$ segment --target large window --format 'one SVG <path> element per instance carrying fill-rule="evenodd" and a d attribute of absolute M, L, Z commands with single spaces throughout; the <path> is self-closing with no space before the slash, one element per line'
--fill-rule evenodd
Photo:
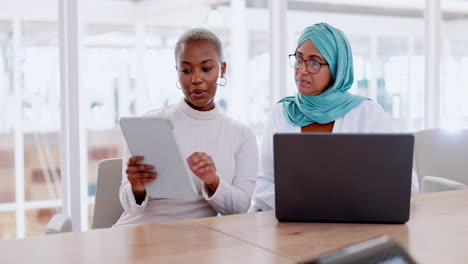
<path fill-rule="evenodd" d="M 41 22 L 22 20 L 13 22 L 0 22 L 0 57 L 2 61 L 0 65 L 0 107 L 3 113 L 0 125 L 0 169 L 1 173 L 0 182 L 0 211 L 2 215 L 0 238 L 11 238 L 29 236 L 40 234 L 52 216 L 61 210 L 62 203 L 61 199 L 60 140 L 59 134 L 60 128 L 60 100 L 59 81 L 58 36 L 57 24 L 52 22 Z"/>
<path fill-rule="evenodd" d="M 389 114 L 393 117 L 398 128 L 404 131 L 411 131 L 423 129 L 423 120 L 422 109 L 424 105 L 424 59 L 421 41 L 412 37 L 406 36 L 384 36 L 377 39 L 377 47 L 378 55 L 377 66 L 377 101 L 384 109 Z"/>
<path fill-rule="evenodd" d="M 451 47 L 450 56 L 454 63 L 453 70 L 449 67 L 447 67 L 448 73 L 457 75 L 453 76 L 447 77 L 447 86 L 444 87 L 444 91 L 449 91 L 449 87 L 453 87 L 453 90 L 449 92 L 451 92 L 451 96 L 447 98 L 446 104 L 451 106 L 450 101 L 456 101 L 453 111 L 459 113 L 456 117 L 458 120 L 458 127 L 468 127 L 468 106 L 462 98 L 468 98 L 468 74 L 466 74 L 468 71 L 468 38 L 463 39 L 453 40 L 451 43 Z M 449 81 L 457 80 L 458 78 L 458 83 L 452 85 Z M 468 34 L 468 30 L 467 28 L 465 36 Z M 468 23 L 464 25 L 468 27 Z M 448 115 L 452 114 L 449 111 Z"/>
<path fill-rule="evenodd" d="M 227 85 L 218 87 L 216 101 L 225 113 L 251 127 L 260 142 L 267 117 L 275 96 L 281 94 L 294 95 L 296 91 L 292 69 L 286 66 L 287 86 L 278 88 L 272 84 L 270 73 L 271 43 L 269 27 L 269 1 L 239 0 L 199 0 L 195 1 L 175 0 L 168 2 L 148 0 L 144 1 L 81 1 L 78 32 L 80 105 L 75 110 L 80 113 L 83 129 L 81 143 L 86 149 L 79 161 L 81 173 L 87 179 L 86 194 L 80 202 L 87 205 L 89 221 L 92 217 L 98 162 L 103 159 L 121 157 L 123 140 L 118 124 L 119 117 L 140 115 L 148 111 L 177 103 L 183 96 L 182 91 L 176 87 L 177 75 L 175 68 L 174 47 L 181 34 L 190 28 L 203 27 L 214 31 L 221 39 L 227 64 Z M 61 160 L 63 156 L 60 139 L 62 110 L 60 88 L 57 10 L 57 0 L 19 1 L 0 1 L 0 109 L 2 113 L 0 121 L 0 239 L 20 238 L 40 234 L 52 215 L 63 210 L 62 177 Z M 407 6 L 400 0 L 401 8 L 385 8 L 385 1 L 350 3 L 339 1 L 292 1 L 287 1 L 286 30 L 280 37 L 286 40 L 288 52 L 294 52 L 297 39 L 305 27 L 318 22 L 326 22 L 343 30 L 350 40 L 354 57 L 355 81 L 350 92 L 369 97 L 381 105 L 400 131 L 415 131 L 425 128 L 425 49 L 423 7 Z M 468 128 L 468 105 L 464 100 L 468 95 L 468 26 L 466 9 L 452 8 L 443 15 L 441 50 L 441 89 L 438 100 L 441 108 L 440 126 L 450 128 Z M 466 7 L 466 2 L 443 0 L 445 6 L 455 4 Z M 76 125 L 79 120 L 68 120 Z M 286 55 L 283 64 L 288 64 Z"/>
<path fill-rule="evenodd" d="M 81 107 L 80 112 L 84 116 L 87 138 L 81 140 L 86 140 L 88 161 L 87 162 L 88 188 L 89 202 L 93 204 L 96 188 L 98 162 L 103 159 L 121 157 L 123 140 L 118 125 L 118 121 L 121 116 L 134 115 L 135 102 L 132 97 L 135 91 L 135 58 L 134 33 L 132 25 L 119 25 L 85 24 L 84 29 L 82 57 L 83 61 L 81 71 L 82 76 L 81 93 Z M 92 208 L 90 205 L 89 211 L 90 221 L 92 218 Z"/>
<path fill-rule="evenodd" d="M 60 140 L 60 101 L 59 78 L 58 24 L 50 22 L 28 22 L 21 22 L 21 48 L 20 57 L 21 67 L 22 113 L 22 127 L 24 134 L 24 179 L 26 207 L 26 235 L 28 236 L 40 234 L 49 220 L 55 213 L 60 212 L 62 203 L 61 199 Z"/>
<path fill-rule="evenodd" d="M 441 106 L 441 125 L 454 130 L 468 127 L 468 105 L 465 99 L 468 98 L 468 22 L 466 19 L 458 21 L 448 21 L 445 26 L 449 34 L 445 41 L 447 54 L 442 60 L 441 74 L 442 72 Z"/>
<path fill-rule="evenodd" d="M 22 27 L 22 65 L 23 117 L 23 129 L 25 133 L 25 175 L 26 201 L 49 200 L 60 200 L 61 196 L 60 175 L 60 150 L 59 146 L 60 114 L 59 65 L 57 40 L 58 34 L 56 23 L 34 22 L 23 22 Z"/>
<path fill-rule="evenodd" d="M 0 239 L 8 239 L 16 237 L 16 215 L 14 203 L 15 201 L 15 166 L 14 143 L 14 105 L 13 98 L 14 94 L 12 85 L 13 71 L 13 61 L 12 26 L 10 22 L 0 21 L 0 107 L 2 114 L 0 121 L 0 212 Z"/>
<path fill-rule="evenodd" d="M 271 107 L 270 84 L 270 70 L 269 66 L 270 62 L 269 47 L 269 38 L 266 31 L 251 31 L 249 34 L 249 41 L 250 47 L 246 75 L 247 73 L 246 83 L 249 92 L 245 100 L 247 106 L 244 112 L 249 113 L 246 117 L 245 123 L 251 128 L 257 136 L 259 143 L 263 133 L 266 120 Z M 264 13 L 265 19 L 269 19 Z"/>

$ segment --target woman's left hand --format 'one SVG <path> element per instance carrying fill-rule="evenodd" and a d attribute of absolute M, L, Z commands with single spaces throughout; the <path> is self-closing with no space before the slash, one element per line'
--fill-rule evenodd
<path fill-rule="evenodd" d="M 219 178 L 216 173 L 216 168 L 214 162 L 211 157 L 205 153 L 201 152 L 196 152 L 187 158 L 188 164 L 193 173 L 203 181 L 211 192 L 212 195 L 216 190 L 219 184 Z"/>

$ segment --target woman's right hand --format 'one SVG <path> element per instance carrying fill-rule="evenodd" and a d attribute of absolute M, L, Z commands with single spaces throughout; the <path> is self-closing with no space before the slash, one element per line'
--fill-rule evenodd
<path fill-rule="evenodd" d="M 145 187 L 145 183 L 148 183 L 152 181 L 157 177 L 157 172 L 153 170 L 155 169 L 154 166 L 145 164 L 137 164 L 145 159 L 143 156 L 133 156 L 128 160 L 126 173 L 129 181 L 132 187 L 133 192 L 136 200 L 139 205 L 144 199 L 146 195 Z"/>

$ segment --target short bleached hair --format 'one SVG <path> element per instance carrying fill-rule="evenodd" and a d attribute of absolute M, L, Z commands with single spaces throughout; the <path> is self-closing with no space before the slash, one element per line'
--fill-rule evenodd
<path fill-rule="evenodd" d="M 212 32 L 206 29 L 202 28 L 194 28 L 185 32 L 178 40 L 175 47 L 175 51 L 176 61 L 177 59 L 177 54 L 181 47 L 188 42 L 191 41 L 199 40 L 206 41 L 210 42 L 215 48 L 221 62 L 225 61 L 224 60 L 222 45 L 220 39 Z"/>

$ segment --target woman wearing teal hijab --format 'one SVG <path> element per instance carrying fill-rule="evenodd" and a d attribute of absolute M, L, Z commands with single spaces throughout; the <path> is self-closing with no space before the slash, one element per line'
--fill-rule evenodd
<path fill-rule="evenodd" d="M 350 44 L 343 32 L 325 23 L 319 23 L 306 28 L 300 36 L 295 52 L 289 56 L 290 66 L 294 68 L 294 77 L 298 92 L 295 96 L 289 96 L 282 99 L 272 107 L 272 112 L 266 126 L 263 141 L 260 169 L 255 191 L 255 201 L 258 208 L 262 210 L 271 210 L 275 207 L 274 192 L 273 145 L 272 139 L 274 133 L 332 132 L 330 133 L 375 133 L 396 132 L 390 119 L 379 105 L 368 98 L 351 94 L 349 90 L 354 82 L 353 59 Z M 416 174 L 413 174 L 412 185 L 412 193 L 418 192 L 418 185 Z"/>

